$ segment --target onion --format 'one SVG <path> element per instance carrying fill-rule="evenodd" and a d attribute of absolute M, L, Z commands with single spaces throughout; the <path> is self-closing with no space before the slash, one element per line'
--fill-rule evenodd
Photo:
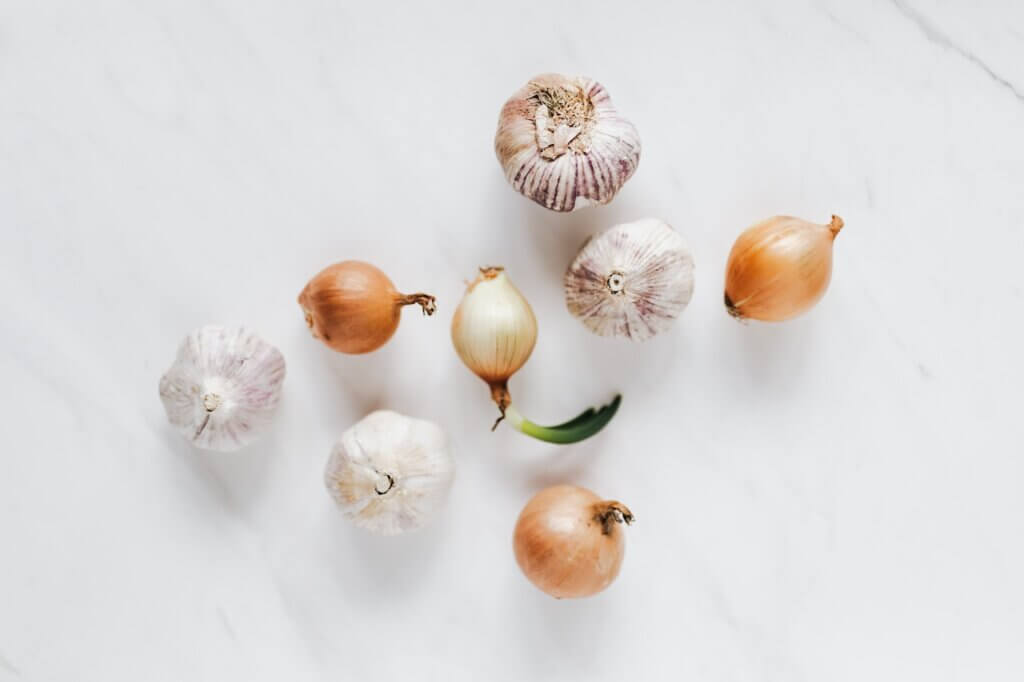
<path fill-rule="evenodd" d="M 352 354 L 366 353 L 375 350 L 388 341 L 397 329 L 404 305 L 419 304 L 425 315 L 432 315 L 436 311 L 435 297 L 422 293 L 405 295 L 398 292 L 388 277 L 375 266 L 359 261 L 344 261 L 327 267 L 310 280 L 297 299 L 303 310 L 306 322 L 314 336 L 336 351 Z"/>
<path fill-rule="evenodd" d="M 784 321 L 797 316 L 809 309 L 824 295 L 831 278 L 833 241 L 843 226 L 843 220 L 833 214 L 830 224 L 822 225 L 787 216 L 778 216 L 761 222 L 742 233 L 731 250 L 727 266 L 724 302 L 728 312 L 736 318 L 766 321 Z"/>
<path fill-rule="evenodd" d="M 585 439 L 599 432 L 614 416 L 621 402 L 621 396 L 617 395 L 607 405 L 589 408 L 575 418 L 554 426 L 541 426 L 523 417 L 512 403 L 508 387 L 509 378 L 525 364 L 533 350 L 537 336 L 537 321 L 528 302 L 508 278 L 502 267 L 480 268 L 480 275 L 470 284 L 453 317 L 451 335 L 456 352 L 466 366 L 489 385 L 492 398 L 501 413 L 492 430 L 505 419 L 515 429 L 529 436 L 552 443 L 567 444 Z"/>
<path fill-rule="evenodd" d="M 624 555 L 625 539 L 619 524 L 633 522 L 634 518 L 629 509 L 619 502 L 604 500 L 586 488 L 568 485 L 557 485 L 543 490 L 530 500 L 519 515 L 514 534 L 514 549 L 517 562 L 526 577 L 539 589 L 556 598 L 574 598 L 590 596 L 607 588 L 618 575 Z"/>

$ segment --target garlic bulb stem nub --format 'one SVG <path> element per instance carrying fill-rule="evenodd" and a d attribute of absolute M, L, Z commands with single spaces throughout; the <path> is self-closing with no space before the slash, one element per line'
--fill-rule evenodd
<path fill-rule="evenodd" d="M 694 280 L 694 261 L 692 253 L 683 237 L 664 221 L 649 218 L 614 226 L 588 240 L 571 263 L 564 278 L 566 302 L 569 311 L 594 333 L 603 336 L 618 336 L 637 341 L 643 341 L 667 330 L 688 304 L 692 296 Z"/>
<path fill-rule="evenodd" d="M 606 281 L 606 285 L 609 291 L 613 294 L 621 294 L 624 288 L 624 276 L 621 272 L 615 271 L 609 275 Z"/>
<path fill-rule="evenodd" d="M 347 430 L 333 448 L 324 473 L 324 481 L 328 492 L 348 518 L 358 525 L 378 534 L 391 535 L 419 528 L 430 520 L 447 498 L 454 476 L 454 464 L 444 432 L 434 423 L 383 410 L 371 413 Z"/>
<path fill-rule="evenodd" d="M 210 450 L 229 451 L 237 450 L 255 439 L 269 426 L 281 395 L 281 386 L 286 372 L 284 358 L 278 350 L 244 327 L 209 325 L 192 331 L 181 343 L 175 361 L 160 380 L 159 390 L 169 422 L 186 438 L 198 447 Z"/>
<path fill-rule="evenodd" d="M 221 396 L 215 393 L 208 393 L 203 396 L 203 405 L 207 412 L 212 412 L 220 406 L 222 400 Z"/>
<path fill-rule="evenodd" d="M 384 473 L 378 473 L 378 479 L 374 489 L 378 495 L 383 495 L 388 493 L 394 486 L 394 479 L 390 474 Z"/>

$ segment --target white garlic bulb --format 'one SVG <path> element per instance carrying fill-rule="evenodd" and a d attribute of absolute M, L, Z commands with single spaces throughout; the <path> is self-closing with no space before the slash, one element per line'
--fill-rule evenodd
<path fill-rule="evenodd" d="M 645 219 L 615 226 L 589 240 L 570 265 L 564 279 L 566 302 L 569 310 L 593 332 L 602 336 L 622 336 L 641 342 L 667 329 L 691 300 L 694 284 L 694 258 L 684 239 L 666 223 L 656 219 Z"/>
<path fill-rule="evenodd" d="M 253 441 L 268 425 L 278 404 L 286 371 L 284 358 L 278 350 L 244 327 L 209 325 L 193 331 L 181 343 L 175 361 L 160 380 L 159 391 L 170 423 L 199 448 L 219 451 L 234 451 Z"/>
<path fill-rule="evenodd" d="M 543 206 L 556 211 L 571 211 L 594 203 L 607 204 L 635 171 L 639 163 L 640 141 L 635 127 L 617 111 L 603 86 L 590 78 L 545 74 L 532 79 L 508 100 L 501 111 L 495 141 L 495 150 L 507 178 L 516 190 Z"/>
<path fill-rule="evenodd" d="M 360 526 L 381 535 L 392 535 L 422 527 L 446 499 L 454 477 L 454 461 L 449 451 L 445 434 L 437 425 L 429 421 L 407 417 L 391 411 L 382 410 L 371 413 L 346 431 L 333 449 L 325 470 L 325 483 L 329 492 L 345 514 Z"/>

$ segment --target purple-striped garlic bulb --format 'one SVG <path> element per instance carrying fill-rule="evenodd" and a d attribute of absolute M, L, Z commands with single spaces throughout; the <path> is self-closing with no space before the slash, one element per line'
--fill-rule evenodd
<path fill-rule="evenodd" d="M 508 180 L 518 192 L 547 208 L 557 211 L 571 211 L 596 203 L 609 203 L 638 167 L 641 144 L 635 127 L 617 111 L 604 87 L 593 79 L 555 74 L 545 74 L 533 78 L 507 101 L 502 109 L 495 138 L 495 150 Z"/>
<path fill-rule="evenodd" d="M 564 281 L 567 307 L 585 326 L 597 335 L 625 337 L 635 341 L 642 341 L 668 329 L 691 300 L 694 286 L 694 259 L 688 244 L 678 232 L 661 220 L 650 218 L 614 226 L 589 240 L 581 249 L 567 270 Z"/>
<path fill-rule="evenodd" d="M 160 380 L 159 391 L 169 421 L 184 437 L 200 448 L 218 451 L 234 451 L 256 439 L 268 426 L 279 402 L 285 371 L 285 361 L 280 351 L 244 327 L 209 325 L 195 330 L 182 341 L 173 364 Z"/>

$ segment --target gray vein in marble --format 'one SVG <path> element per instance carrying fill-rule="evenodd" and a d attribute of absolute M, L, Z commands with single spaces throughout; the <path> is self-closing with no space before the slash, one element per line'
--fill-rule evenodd
<path fill-rule="evenodd" d="M 893 342 L 899 349 L 912 363 L 923 380 L 932 380 L 935 376 L 931 370 L 922 360 L 918 359 L 911 348 L 897 332 L 894 326 L 890 324 L 879 301 L 865 288 L 863 291 L 864 299 L 874 311 L 882 323 L 882 328 L 886 331 Z"/>
<path fill-rule="evenodd" d="M 157 18 L 156 24 L 160 33 L 173 54 L 184 75 L 192 80 L 199 89 L 209 93 L 210 89 L 201 70 L 197 69 L 188 52 L 182 45 L 178 36 L 168 21 L 163 18 Z"/>
<path fill-rule="evenodd" d="M 21 671 L 0 652 L 0 670 L 16 677 L 21 677 Z"/>
<path fill-rule="evenodd" d="M 218 606 L 216 610 L 221 624 L 226 633 L 232 640 L 237 641 L 237 635 L 231 623 L 225 610 L 222 606 Z"/>
<path fill-rule="evenodd" d="M 869 39 L 861 32 L 841 19 L 836 15 L 827 7 L 823 5 L 817 5 L 817 8 L 836 26 L 845 32 L 850 34 L 859 42 L 865 45 L 870 43 Z"/>
<path fill-rule="evenodd" d="M 1008 80 L 997 73 L 977 56 L 952 41 L 950 37 L 940 30 L 925 16 L 902 0 L 892 0 L 893 5 L 906 17 L 918 27 L 929 41 L 941 47 L 957 54 L 983 71 L 994 81 L 1011 92 L 1019 101 L 1024 102 L 1024 93 Z"/>

